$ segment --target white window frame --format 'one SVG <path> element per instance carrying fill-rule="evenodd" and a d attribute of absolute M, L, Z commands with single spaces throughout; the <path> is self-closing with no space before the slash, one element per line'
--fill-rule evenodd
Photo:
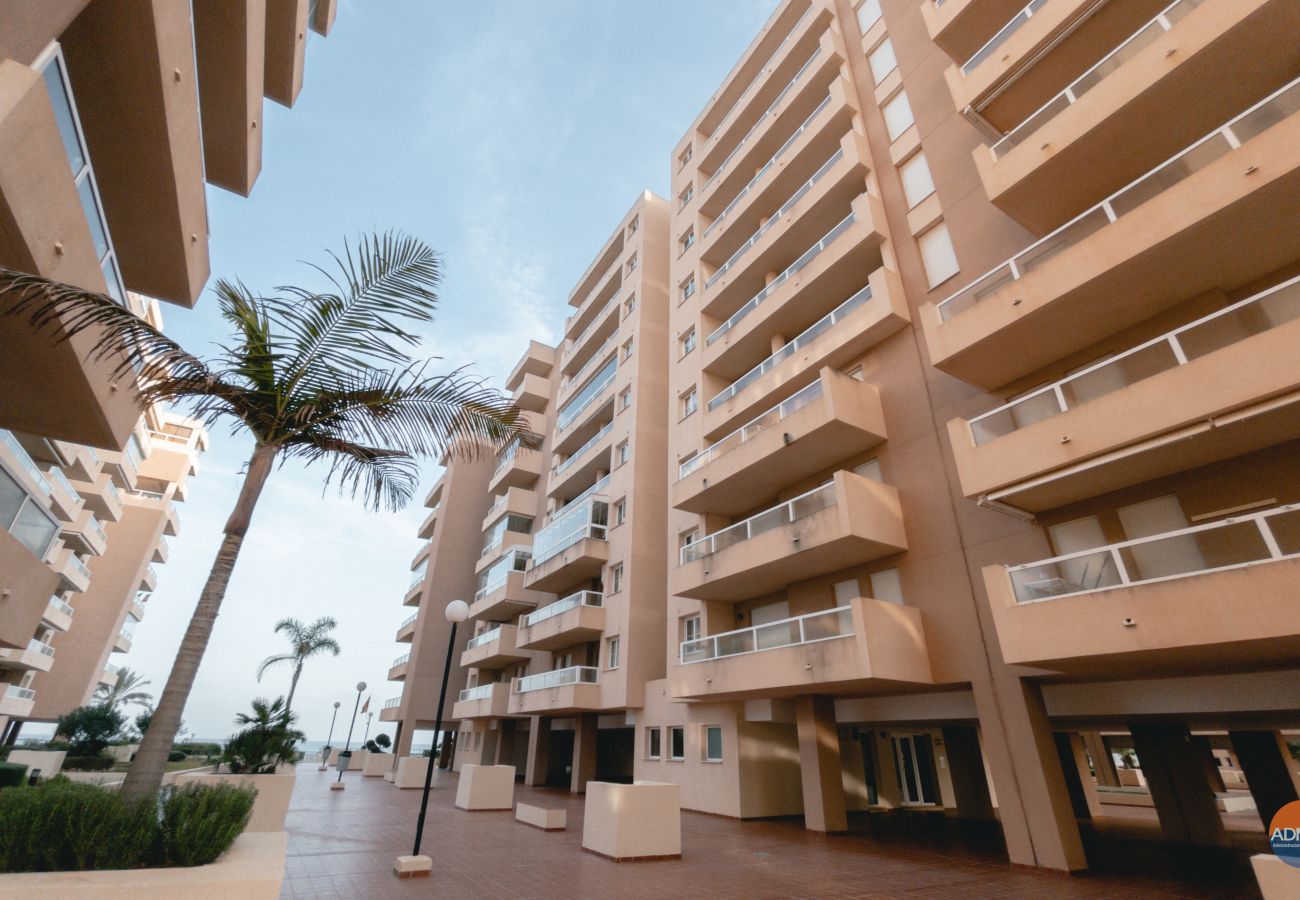
<path fill-rule="evenodd" d="M 646 726 L 645 733 L 645 758 L 648 760 L 663 760 L 663 735 L 661 726 Z M 659 746 L 656 753 L 654 745 L 657 742 Z"/>
<path fill-rule="evenodd" d="M 701 761 L 710 764 L 719 764 L 724 762 L 725 756 L 723 741 L 724 736 L 722 726 L 718 725 L 704 725 L 701 729 L 702 744 L 701 749 Z M 709 734 L 714 731 L 718 732 L 719 755 L 715 757 L 709 755 Z"/>
<path fill-rule="evenodd" d="M 620 668 L 621 662 L 621 636 L 617 635 L 606 638 L 606 670 L 616 670 Z"/>
<path fill-rule="evenodd" d="M 685 726 L 681 725 L 675 725 L 667 727 L 668 735 L 667 759 L 672 762 L 684 762 L 686 758 L 686 753 Z M 673 736 L 676 734 L 681 736 L 681 755 L 674 755 L 673 748 Z"/>

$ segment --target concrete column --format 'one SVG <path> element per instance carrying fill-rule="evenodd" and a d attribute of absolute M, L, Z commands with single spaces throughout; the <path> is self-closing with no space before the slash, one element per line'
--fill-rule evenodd
<path fill-rule="evenodd" d="M 826 696 L 802 696 L 795 699 L 796 720 L 799 748 L 805 823 L 807 829 L 820 832 L 838 832 L 847 830 L 846 806 L 842 782 L 839 738 L 835 715 L 833 698 Z"/>
<path fill-rule="evenodd" d="M 459 732 L 457 731 L 444 731 L 437 762 L 438 768 L 447 769 L 451 766 L 453 760 Z"/>
<path fill-rule="evenodd" d="M 525 783 L 530 786 L 545 786 L 549 764 L 550 734 L 551 720 L 546 717 L 534 717 L 530 728 Z"/>
<path fill-rule="evenodd" d="M 483 742 L 480 750 L 479 765 L 491 765 L 495 764 L 500 733 L 498 729 L 491 728 L 489 723 L 485 723 L 485 727 L 483 731 Z"/>
<path fill-rule="evenodd" d="M 1113 757 L 1102 735 L 1098 732 L 1084 732 L 1081 736 L 1088 754 L 1091 759 L 1095 774 L 1097 786 L 1116 787 L 1120 786 L 1119 777 L 1116 770 Z"/>
<path fill-rule="evenodd" d="M 1206 745 L 1193 739 L 1186 725 L 1166 723 L 1133 723 L 1130 728 L 1135 750 L 1165 836 L 1171 842 L 1188 844 L 1217 845 L 1225 843 L 1225 834 L 1206 766 Z"/>
<path fill-rule="evenodd" d="M 597 737 L 598 716 L 594 714 L 581 714 L 575 717 L 575 728 L 571 774 L 571 793 L 584 793 L 588 781 L 596 778 Z"/>
<path fill-rule="evenodd" d="M 972 726 L 946 726 L 942 731 L 951 782 L 955 798 L 955 807 L 958 818 L 993 819 L 993 808 L 979 743 L 977 729 Z"/>
<path fill-rule="evenodd" d="M 409 749 L 411 741 L 406 729 L 404 721 L 398 721 L 395 728 L 393 746 L 393 758 L 391 768 L 394 772 L 396 770 L 397 762 L 403 755 L 409 755 Z M 402 749 L 405 744 L 406 752 Z"/>
<path fill-rule="evenodd" d="M 885 732 L 874 732 L 872 737 L 876 768 L 878 804 L 884 808 L 895 809 L 902 805 L 902 795 L 899 783 L 893 742 Z"/>
<path fill-rule="evenodd" d="M 516 721 L 511 719 L 502 719 L 499 723 L 499 734 L 497 743 L 495 764 L 500 765 L 514 765 L 514 751 L 516 736 Z"/>
<path fill-rule="evenodd" d="M 1076 818 L 1090 819 L 1101 815 L 1100 803 L 1096 788 L 1088 766 L 1088 761 L 1082 736 L 1076 733 L 1068 733 L 1056 732 L 1054 736 L 1060 762 Z"/>
<path fill-rule="evenodd" d="M 1081 871 L 1087 869 L 1087 861 L 1040 689 L 1036 683 L 1014 676 L 1002 676 L 991 680 L 975 679 L 972 684 L 985 749 L 997 794 L 999 814 L 1011 863 L 1063 871 Z"/>
<path fill-rule="evenodd" d="M 1210 738 L 1204 735 L 1192 735 L 1191 740 L 1194 746 L 1194 752 L 1204 768 L 1206 777 L 1214 793 L 1223 793 L 1227 790 L 1213 752 L 1213 748 Z"/>
<path fill-rule="evenodd" d="M 1265 828 L 1268 828 L 1274 815 L 1286 803 L 1300 799 L 1300 781 L 1286 743 L 1280 733 L 1275 731 L 1230 731 L 1229 736 Z"/>

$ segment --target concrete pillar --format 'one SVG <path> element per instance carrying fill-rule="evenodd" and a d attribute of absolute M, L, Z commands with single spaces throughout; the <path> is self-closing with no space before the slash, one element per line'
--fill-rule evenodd
<path fill-rule="evenodd" d="M 1210 738 L 1204 735 L 1192 735 L 1191 739 L 1197 759 L 1201 762 L 1212 791 L 1216 793 L 1223 793 L 1227 790 L 1213 752 L 1213 748 Z"/>
<path fill-rule="evenodd" d="M 398 721 L 395 728 L 393 746 L 393 758 L 391 767 L 394 772 L 396 770 L 397 762 L 402 756 L 409 755 L 409 749 L 411 741 L 410 737 L 403 721 Z"/>
<path fill-rule="evenodd" d="M 483 740 L 480 750 L 480 765 L 491 765 L 495 764 L 500 733 L 499 728 L 495 729 L 490 727 L 491 723 L 484 723 Z"/>
<path fill-rule="evenodd" d="M 525 783 L 530 786 L 545 786 L 549 765 L 550 733 L 551 720 L 546 717 L 534 717 L 530 728 Z"/>
<path fill-rule="evenodd" d="M 458 731 L 444 731 L 437 762 L 437 767 L 443 769 L 448 769 L 453 761 L 455 748 L 458 736 Z"/>
<path fill-rule="evenodd" d="M 587 782 L 596 778 L 598 716 L 594 714 L 581 714 L 575 717 L 575 728 L 571 774 L 571 793 L 585 793 Z"/>
<path fill-rule="evenodd" d="M 1091 759 L 1095 775 L 1097 785 L 1107 787 L 1118 787 L 1120 784 L 1113 758 L 1103 736 L 1098 732 L 1084 732 L 1081 736 L 1088 754 Z"/>
<path fill-rule="evenodd" d="M 1230 731 L 1229 736 L 1261 819 L 1266 830 L 1277 811 L 1287 803 L 1300 799 L 1300 781 L 1286 743 L 1278 731 Z"/>
<path fill-rule="evenodd" d="M 1071 872 L 1086 870 L 1087 862 L 1040 688 L 1037 683 L 1009 675 L 988 680 L 978 679 L 971 682 L 983 739 L 998 799 L 998 810 L 1011 863 Z"/>
<path fill-rule="evenodd" d="M 948 726 L 942 728 L 950 778 L 955 798 L 955 806 L 958 818 L 993 819 L 993 807 L 981 752 L 977 730 L 974 726 Z"/>
<path fill-rule="evenodd" d="M 828 696 L 800 696 L 795 700 L 796 720 L 800 759 L 805 825 L 807 829 L 820 832 L 838 832 L 847 830 L 846 807 L 841 775 L 840 745 L 833 698 Z"/>
<path fill-rule="evenodd" d="M 1083 738 L 1080 734 L 1056 732 L 1054 736 L 1060 762 L 1076 818 L 1090 819 L 1101 815 L 1100 803 L 1095 784 L 1090 772 Z"/>
<path fill-rule="evenodd" d="M 511 719 L 502 719 L 499 723 L 499 733 L 497 743 L 495 765 L 514 765 L 514 750 L 516 738 L 516 721 Z"/>
<path fill-rule="evenodd" d="M 893 742 L 885 732 L 874 732 L 872 737 L 876 768 L 877 801 L 880 806 L 891 809 L 899 808 L 902 804 L 902 795 L 899 783 Z"/>
<path fill-rule="evenodd" d="M 1165 836 L 1171 842 L 1188 844 L 1217 845 L 1225 843 L 1225 834 L 1206 766 L 1207 745 L 1194 741 L 1186 725 L 1166 723 L 1133 723 L 1130 728 L 1135 750 Z"/>

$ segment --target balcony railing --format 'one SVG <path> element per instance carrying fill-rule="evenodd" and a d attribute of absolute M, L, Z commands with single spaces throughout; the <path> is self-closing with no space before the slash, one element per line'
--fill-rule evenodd
<path fill-rule="evenodd" d="M 574 666 L 515 679 L 515 693 L 522 693 L 561 686 L 579 684 L 596 684 L 598 680 L 598 668 L 585 666 Z"/>
<path fill-rule="evenodd" d="M 855 310 L 865 304 L 872 297 L 871 286 L 866 285 L 828 314 L 806 329 L 796 337 L 708 401 L 707 410 L 712 411 L 724 404 L 778 365 L 827 331 Z"/>
<path fill-rule="evenodd" d="M 526 570 L 531 554 L 530 550 L 516 546 L 509 549 L 506 554 L 480 574 L 480 586 L 475 595 L 476 601 L 490 594 L 504 586 L 512 572 L 522 572 Z"/>
<path fill-rule="evenodd" d="M 567 395 L 573 386 L 579 383 L 593 365 L 602 360 L 606 354 L 615 343 L 619 335 L 617 327 L 589 357 L 573 375 L 563 376 L 560 391 L 560 399 L 567 399 Z"/>
<path fill-rule="evenodd" d="M 823 390 L 820 379 L 806 386 L 787 399 L 762 413 L 683 463 L 679 467 L 679 480 L 683 479 L 701 467 L 738 448 L 745 442 L 770 428 L 822 396 Z"/>
<path fill-rule="evenodd" d="M 107 543 L 107 534 L 98 519 L 91 513 L 87 519 L 87 528 L 98 537 L 100 541 Z M 165 538 L 160 538 L 159 544 L 165 548 L 168 546 Z"/>
<path fill-rule="evenodd" d="M 719 634 L 695 640 L 682 642 L 680 646 L 680 662 L 686 664 L 844 637 L 853 636 L 851 609 L 840 607 Z"/>
<path fill-rule="evenodd" d="M 149 578 L 156 584 L 157 583 L 158 575 L 157 571 L 154 565 L 150 564 L 146 566 L 146 568 Z"/>
<path fill-rule="evenodd" d="M 36 484 L 45 497 L 49 497 L 52 491 L 52 485 L 14 435 L 9 430 L 0 430 L 0 441 L 17 459 L 21 466 L 27 474 Z M 76 492 L 72 491 L 73 496 L 76 497 Z"/>
<path fill-rule="evenodd" d="M 512 441 L 501 453 L 494 468 L 494 475 L 498 474 L 509 466 L 514 460 L 520 448 L 520 441 Z"/>
<path fill-rule="evenodd" d="M 1235 117 L 1227 123 L 1036 242 L 938 304 L 941 319 L 947 321 L 1006 285 L 1018 280 L 1044 263 L 1203 169 L 1284 118 L 1300 110 L 1300 79 L 1296 79 Z"/>
<path fill-rule="evenodd" d="M 1135 56 L 1202 4 L 1206 0 L 1176 0 L 1158 15 L 1119 45 L 990 147 L 994 159 L 999 158 L 1021 143 L 1064 110 L 1073 104 L 1122 65 Z"/>
<path fill-rule="evenodd" d="M 1146 379 L 1187 364 L 1210 353 L 1300 318 L 1300 275 L 1289 280 L 1036 390 L 1026 395 L 969 420 L 972 440 L 978 446 L 1078 407 Z"/>
<path fill-rule="evenodd" d="M 595 295 L 609 283 L 611 279 L 621 271 L 622 263 L 622 250 L 620 250 L 613 261 L 603 272 L 590 291 L 585 294 L 572 315 L 565 320 L 565 331 L 567 331 L 571 324 L 581 313 L 581 308 Z M 578 345 L 594 325 L 594 321 L 587 329 L 572 342 L 571 346 Z M 612 300 L 596 315 L 596 321 L 606 312 Z"/>
<path fill-rule="evenodd" d="M 71 499 L 77 499 L 79 495 L 77 491 L 60 468 L 54 466 L 44 473 L 50 480 L 60 485 L 60 486 Z"/>
<path fill-rule="evenodd" d="M 53 607 L 64 615 L 71 617 L 75 612 L 75 608 L 58 596 L 52 596 L 48 604 Z"/>
<path fill-rule="evenodd" d="M 558 476 L 564 472 L 574 463 L 582 457 L 592 447 L 609 434 L 612 429 L 612 420 L 599 430 L 582 445 L 567 456 L 564 460 L 557 464 L 553 473 Z"/>
<path fill-rule="evenodd" d="M 194 439 L 195 435 L 184 436 L 160 431 L 149 430 L 150 441 L 160 441 L 184 446 L 188 446 Z"/>
<path fill-rule="evenodd" d="M 90 572 L 87 566 L 83 563 L 81 559 L 74 554 L 70 554 L 68 558 L 70 566 L 78 573 L 88 580 L 90 577 Z"/>
<path fill-rule="evenodd" d="M 394 708 L 400 705 L 401 698 L 400 696 L 386 700 L 383 705 L 384 710 Z"/>
<path fill-rule="evenodd" d="M 464 689 L 459 693 L 458 700 L 462 702 L 486 699 L 490 698 L 496 683 L 487 683 Z"/>
<path fill-rule="evenodd" d="M 55 650 L 52 646 L 34 638 L 29 641 L 28 649 L 37 652 L 42 655 L 53 658 L 55 654 Z"/>
<path fill-rule="evenodd" d="M 132 495 L 146 499 L 161 501 L 166 499 L 165 494 L 160 492 L 141 489 L 136 489 L 129 491 Z M 113 491 L 116 492 L 117 488 L 113 485 Z M 112 486 L 111 482 L 107 483 Z"/>
<path fill-rule="evenodd" d="M 575 422 L 578 416 L 602 394 L 614 381 L 617 365 L 617 357 L 612 357 L 591 380 L 562 407 L 557 415 L 556 430 L 562 431 Z"/>
<path fill-rule="evenodd" d="M 589 495 L 575 503 L 571 503 L 544 528 L 537 533 L 534 540 L 532 564 L 534 568 L 557 556 L 566 549 L 587 538 L 606 540 L 608 521 L 608 498 L 602 495 Z"/>
<path fill-rule="evenodd" d="M 712 344 L 738 324 L 791 277 L 811 262 L 817 255 L 854 224 L 857 213 L 851 213 L 830 230 L 826 235 L 810 248 L 746 303 L 706 338 L 706 346 Z"/>
<path fill-rule="evenodd" d="M 421 584 L 426 578 L 428 566 L 428 561 L 426 558 L 411 574 L 408 585 L 408 591 Z"/>
<path fill-rule="evenodd" d="M 32 689 L 26 688 L 16 685 L 7 685 L 5 693 L 6 697 L 17 700 L 31 700 L 35 698 L 36 692 Z"/>
<path fill-rule="evenodd" d="M 1300 504 L 1291 504 L 1252 514 L 1067 554 L 1037 562 L 1008 568 L 1017 603 L 1045 601 L 1073 595 L 1235 568 L 1300 556 Z"/>
<path fill-rule="evenodd" d="M 768 531 L 779 528 L 834 506 L 836 502 L 834 482 L 829 482 L 775 507 L 771 508 L 704 537 L 680 549 L 680 561 L 683 565 L 708 557 L 726 548 L 750 539 Z"/>
<path fill-rule="evenodd" d="M 811 7 L 804 12 L 790 29 L 759 69 L 754 78 L 750 81 L 732 104 L 720 118 L 717 126 L 713 129 L 711 136 L 721 134 L 728 123 L 732 115 L 749 96 L 751 92 L 763 79 L 764 73 L 781 52 L 784 47 L 799 30 L 803 23 L 812 13 Z"/>
<path fill-rule="evenodd" d="M 501 625 L 497 626 L 469 639 L 466 646 L 466 650 L 472 650 L 476 648 L 487 644 L 500 638 L 501 634 Z"/>
<path fill-rule="evenodd" d="M 526 627 L 530 627 L 544 621 L 581 606 L 589 606 L 599 608 L 603 606 L 603 593 L 588 590 L 584 590 L 562 598 L 523 617 L 521 624 Z"/>
<path fill-rule="evenodd" d="M 419 613 L 417 612 L 412 614 L 401 622 L 399 626 L 399 631 L 414 622 L 418 617 Z"/>
<path fill-rule="evenodd" d="M 611 309 L 619 304 L 619 299 L 616 295 L 604 305 L 585 329 L 569 343 L 567 356 L 571 359 L 573 354 L 602 322 Z"/>
<path fill-rule="evenodd" d="M 1033 0 L 1014 16 L 987 42 L 961 66 L 962 74 L 967 75 L 1006 41 L 1017 31 L 1039 10 L 1044 6 L 1047 0 Z"/>
<path fill-rule="evenodd" d="M 394 659 L 389 669 L 400 666 L 409 662 L 410 655 L 409 652 Z"/>

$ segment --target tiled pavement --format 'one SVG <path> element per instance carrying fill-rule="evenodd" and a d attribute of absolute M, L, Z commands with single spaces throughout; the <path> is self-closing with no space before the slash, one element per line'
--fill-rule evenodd
<path fill-rule="evenodd" d="M 996 841 L 965 839 L 951 833 L 883 834 L 881 827 L 864 824 L 852 835 L 827 838 L 807 834 L 798 820 L 735 821 L 684 812 L 682 860 L 619 864 L 581 851 L 582 801 L 564 793 L 518 786 L 515 799 L 568 807 L 567 831 L 543 832 L 515 822 L 511 812 L 469 813 L 454 809 L 455 776 L 438 771 L 430 800 L 424 850 L 434 858 L 433 877 L 400 882 L 390 873 L 395 856 L 409 852 L 421 796 L 419 790 L 399 790 L 381 779 L 349 773 L 342 793 L 327 790 L 337 773 L 301 766 L 287 822 L 289 849 L 282 898 L 599 898 L 603 900 L 649 897 L 765 898 L 770 897 L 1042 898 L 1249 897 L 1258 895 L 1238 859 L 1182 881 L 1159 876 L 1144 860 L 1128 864 L 1129 871 L 1069 877 L 1010 867 Z"/>

